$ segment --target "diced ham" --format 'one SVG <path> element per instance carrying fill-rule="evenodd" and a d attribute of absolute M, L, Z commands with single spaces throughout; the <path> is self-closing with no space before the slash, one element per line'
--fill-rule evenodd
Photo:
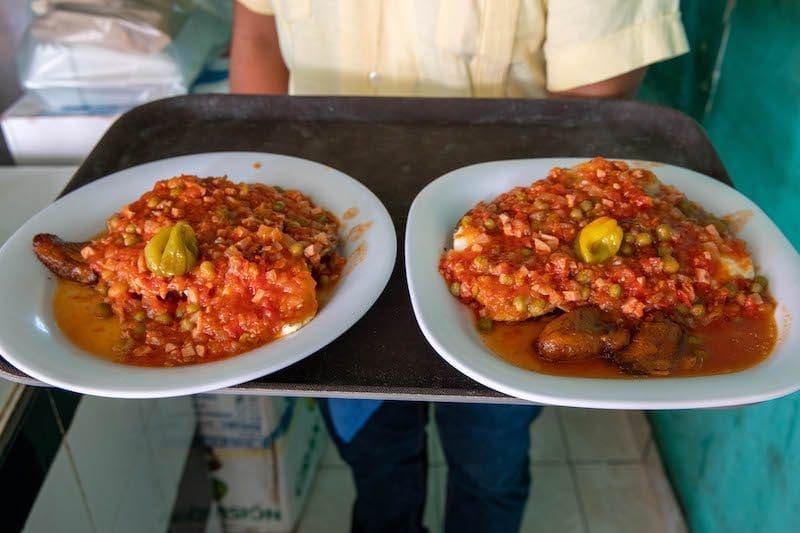
<path fill-rule="evenodd" d="M 541 233 L 541 239 L 547 243 L 551 250 L 554 250 L 558 248 L 560 242 L 558 238 L 552 235 Z"/>
<path fill-rule="evenodd" d="M 695 278 L 698 283 L 710 284 L 711 280 L 709 272 L 707 270 L 700 268 L 695 268 Z"/>
<path fill-rule="evenodd" d="M 532 239 L 534 243 L 534 247 L 537 252 L 548 254 L 552 252 L 551 248 L 547 245 L 544 241 L 537 238 Z"/>
<path fill-rule="evenodd" d="M 634 297 L 629 297 L 624 303 L 621 308 L 624 313 L 640 318 L 642 317 L 644 313 L 645 305 Z"/>

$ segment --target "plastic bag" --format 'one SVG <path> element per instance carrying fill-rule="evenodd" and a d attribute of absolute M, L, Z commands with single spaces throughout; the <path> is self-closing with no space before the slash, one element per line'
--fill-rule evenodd
<path fill-rule="evenodd" d="M 27 90 L 36 94 L 53 110 L 69 110 L 94 107 L 130 107 L 153 99 L 186 93 L 209 57 L 219 52 L 229 37 L 230 26 L 224 5 L 218 0 L 107 0 L 37 0 L 32 5 L 35 16 L 23 39 L 18 58 L 21 83 Z"/>

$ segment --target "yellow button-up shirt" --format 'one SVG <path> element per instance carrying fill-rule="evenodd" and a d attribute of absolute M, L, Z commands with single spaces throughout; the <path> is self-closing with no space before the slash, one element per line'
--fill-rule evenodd
<path fill-rule="evenodd" d="M 290 73 L 289 93 L 414 96 L 542 97 L 551 92 L 561 91 L 600 81 L 689 51 L 682 25 L 677 0 L 237 0 L 253 11 L 275 15 L 281 51 Z"/>

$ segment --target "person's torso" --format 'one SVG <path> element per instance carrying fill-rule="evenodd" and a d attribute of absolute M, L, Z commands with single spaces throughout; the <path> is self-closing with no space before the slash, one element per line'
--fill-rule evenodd
<path fill-rule="evenodd" d="M 541 97 L 545 95 L 545 68 L 542 47 L 545 31 L 545 12 L 540 0 L 273 0 L 282 53 L 290 72 L 290 94 L 337 94 L 411 96 Z"/>

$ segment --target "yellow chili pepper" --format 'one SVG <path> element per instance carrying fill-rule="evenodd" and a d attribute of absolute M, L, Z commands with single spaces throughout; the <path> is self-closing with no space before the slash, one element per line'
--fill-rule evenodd
<path fill-rule="evenodd" d="M 164 277 L 176 276 L 186 274 L 195 264 L 199 255 L 197 240 L 191 226 L 184 222 L 178 222 L 177 224 L 163 228 L 149 240 L 144 250 L 146 263 L 149 270 L 155 274 Z"/>
<path fill-rule="evenodd" d="M 620 249 L 623 238 L 623 231 L 614 219 L 607 217 L 600 217 L 583 227 L 580 231 L 575 241 L 575 251 L 578 257 L 586 263 L 593 264 L 600 263 L 613 257 Z"/>

